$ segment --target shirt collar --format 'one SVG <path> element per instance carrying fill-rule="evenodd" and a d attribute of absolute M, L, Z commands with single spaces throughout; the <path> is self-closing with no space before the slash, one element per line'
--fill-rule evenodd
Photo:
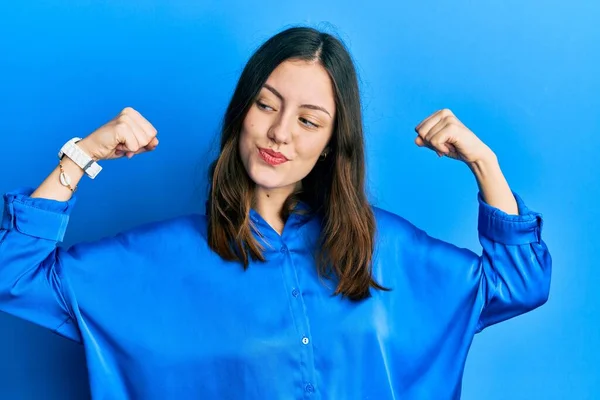
<path fill-rule="evenodd" d="M 251 222 L 254 227 L 254 233 L 258 236 L 259 240 L 274 244 L 282 242 L 285 242 L 297 234 L 299 229 L 314 217 L 314 213 L 312 213 L 309 205 L 304 202 L 299 201 L 293 209 L 285 223 L 282 235 L 278 234 L 262 217 L 254 208 L 251 209 L 249 215 Z M 265 250 L 269 250 L 269 245 L 265 246 Z M 277 246 L 274 250 L 278 250 Z"/>

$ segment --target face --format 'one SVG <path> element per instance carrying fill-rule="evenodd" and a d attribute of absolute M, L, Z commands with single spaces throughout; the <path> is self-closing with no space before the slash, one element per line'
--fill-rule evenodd
<path fill-rule="evenodd" d="M 335 115 L 335 102 L 331 79 L 325 69 L 318 63 L 295 60 L 282 62 L 271 74 L 245 117 L 240 138 L 240 155 L 246 171 L 259 188 L 270 190 L 278 189 L 291 192 L 299 186 L 301 180 L 308 175 L 324 151 L 332 135 Z"/>

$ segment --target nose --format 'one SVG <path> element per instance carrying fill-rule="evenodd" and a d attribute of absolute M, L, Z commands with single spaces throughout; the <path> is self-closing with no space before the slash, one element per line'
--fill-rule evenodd
<path fill-rule="evenodd" d="M 274 142 L 279 145 L 284 144 L 288 144 L 291 138 L 291 133 L 290 124 L 288 124 L 283 116 L 282 116 L 275 121 L 275 122 L 271 127 L 268 133 L 268 137 Z"/>

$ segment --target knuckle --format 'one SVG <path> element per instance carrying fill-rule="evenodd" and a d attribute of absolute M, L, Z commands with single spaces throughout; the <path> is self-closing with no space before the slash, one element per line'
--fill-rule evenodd
<path fill-rule="evenodd" d="M 148 140 L 153 140 L 156 135 L 157 135 L 157 130 L 152 127 L 144 127 L 144 132 Z"/>
<path fill-rule="evenodd" d="M 442 110 L 441 115 L 443 119 L 448 119 L 453 117 L 454 115 L 451 110 L 450 110 L 446 108 Z"/>
<path fill-rule="evenodd" d="M 134 110 L 133 108 L 128 106 L 129 107 L 125 107 L 121 112 L 121 115 L 129 114 L 133 112 Z"/>
<path fill-rule="evenodd" d="M 117 119 L 117 125 L 126 125 L 128 122 L 130 120 L 128 115 L 126 114 L 121 114 Z"/>

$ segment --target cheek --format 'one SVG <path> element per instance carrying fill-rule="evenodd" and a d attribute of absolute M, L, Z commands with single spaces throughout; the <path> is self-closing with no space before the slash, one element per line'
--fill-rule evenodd
<path fill-rule="evenodd" d="M 295 142 L 295 146 L 297 154 L 303 159 L 308 161 L 316 159 L 319 157 L 326 146 L 329 140 L 329 135 L 318 135 L 320 136 L 298 138 Z"/>
<path fill-rule="evenodd" d="M 268 120 L 265 116 L 260 114 L 254 107 L 251 107 L 246 116 L 242 125 L 242 129 L 245 135 L 252 138 L 257 138 L 265 135 L 263 133 L 268 126 Z"/>

